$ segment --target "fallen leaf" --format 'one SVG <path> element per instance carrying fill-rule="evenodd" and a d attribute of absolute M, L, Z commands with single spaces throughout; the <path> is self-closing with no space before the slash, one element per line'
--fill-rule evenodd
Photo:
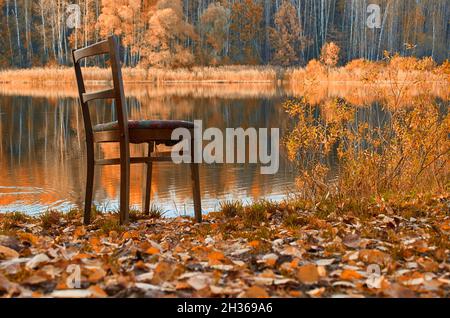
<path fill-rule="evenodd" d="M 256 240 L 249 242 L 248 245 L 253 248 L 256 248 L 260 246 L 261 242 L 257 240 Z"/>
<path fill-rule="evenodd" d="M 356 285 L 350 282 L 346 281 L 337 281 L 332 284 L 333 287 L 338 287 L 355 288 L 356 286 Z"/>
<path fill-rule="evenodd" d="M 239 256 L 248 252 L 252 249 L 249 248 L 242 248 L 244 249 L 239 249 L 231 253 L 232 256 Z"/>
<path fill-rule="evenodd" d="M 209 276 L 202 274 L 198 274 L 188 279 L 187 282 L 190 286 L 196 290 L 200 290 L 205 288 L 209 286 L 211 281 L 211 279 Z"/>
<path fill-rule="evenodd" d="M 324 293 L 326 289 L 323 287 L 319 288 L 317 288 L 310 291 L 306 292 L 310 297 L 316 298 L 321 297 L 323 293 Z"/>
<path fill-rule="evenodd" d="M 166 262 L 160 262 L 156 267 L 153 274 L 152 283 L 155 284 L 159 284 L 170 279 L 172 277 L 174 269 L 174 266 Z"/>
<path fill-rule="evenodd" d="M 302 258 L 303 253 L 297 248 L 293 246 L 289 246 L 280 252 L 281 255 L 286 255 L 296 257 L 298 258 Z"/>
<path fill-rule="evenodd" d="M 86 234 L 86 230 L 84 226 L 79 226 L 79 228 L 78 226 L 74 232 L 74 237 L 75 239 L 83 236 Z"/>
<path fill-rule="evenodd" d="M 0 272 L 0 291 L 7 292 L 8 292 L 13 284 L 2 274 Z"/>
<path fill-rule="evenodd" d="M 45 263 L 50 261 L 49 257 L 45 254 L 42 253 L 35 256 L 25 264 L 26 268 L 30 269 L 34 269 L 38 267 L 40 264 Z"/>
<path fill-rule="evenodd" d="M 349 234 L 343 238 L 342 243 L 346 246 L 350 248 L 358 248 L 361 241 L 360 236 L 357 234 Z"/>
<path fill-rule="evenodd" d="M 137 276 L 135 277 L 136 281 L 141 282 L 147 282 L 145 281 L 150 282 L 153 278 L 153 272 L 148 272 L 150 273 L 144 273 Z"/>
<path fill-rule="evenodd" d="M 122 237 L 124 240 L 131 239 L 135 239 L 139 238 L 139 232 L 137 231 L 131 230 L 133 231 L 128 231 L 123 234 Z"/>
<path fill-rule="evenodd" d="M 152 246 L 153 247 L 148 248 L 145 252 L 147 254 L 152 255 L 159 254 L 160 252 L 160 250 Z"/>
<path fill-rule="evenodd" d="M 190 286 L 187 282 L 177 282 L 176 287 L 175 285 L 176 290 L 182 290 L 189 289 L 191 288 L 191 284 Z"/>
<path fill-rule="evenodd" d="M 51 293 L 50 296 L 56 298 L 87 298 L 93 296 L 93 291 L 86 289 L 67 289 L 65 290 L 56 290 Z"/>
<path fill-rule="evenodd" d="M 14 259 L 19 257 L 19 253 L 16 251 L 8 247 L 0 245 L 0 254 L 1 258 L 6 259 Z"/>
<path fill-rule="evenodd" d="M 322 260 L 318 260 L 314 263 L 316 263 L 316 265 L 321 266 L 328 266 L 334 263 L 335 259 L 320 259 Z"/>
<path fill-rule="evenodd" d="M 72 258 L 72 260 L 74 260 L 87 259 L 92 258 L 92 255 L 84 253 L 79 253 L 75 255 Z"/>
<path fill-rule="evenodd" d="M 222 264 L 222 262 L 226 259 L 223 253 L 215 251 L 208 254 L 208 261 L 209 265 L 218 265 Z"/>
<path fill-rule="evenodd" d="M 33 285 L 38 285 L 49 280 L 48 278 L 42 275 L 36 274 L 37 275 L 33 275 L 27 278 L 23 281 L 24 284 Z"/>
<path fill-rule="evenodd" d="M 360 251 L 359 252 L 359 259 L 364 262 L 366 263 L 382 265 L 386 265 L 388 264 L 390 260 L 390 256 L 387 254 L 381 251 L 377 250 L 362 250 Z"/>
<path fill-rule="evenodd" d="M 108 297 L 108 295 L 101 287 L 97 285 L 94 285 L 89 287 L 89 291 L 92 292 L 92 296 L 94 297 L 103 298 Z"/>
<path fill-rule="evenodd" d="M 297 269 L 297 273 L 296 276 L 299 281 L 305 284 L 312 284 L 317 283 L 319 279 L 319 275 L 318 270 L 316 265 L 312 264 L 309 264 L 301 266 Z"/>
<path fill-rule="evenodd" d="M 265 289 L 263 287 L 255 285 L 246 290 L 246 291 L 243 296 L 243 298 L 268 298 L 269 296 L 269 295 Z"/>
<path fill-rule="evenodd" d="M 218 295 L 235 295 L 240 293 L 241 291 L 242 293 L 242 289 L 237 288 L 223 287 L 212 285 L 210 287 L 211 293 Z"/>
<path fill-rule="evenodd" d="M 21 245 L 17 238 L 9 236 L 1 235 L 0 236 L 0 246 L 2 246 L 7 247 L 16 251 L 19 251 L 21 247 Z"/>
<path fill-rule="evenodd" d="M 271 267 L 275 265 L 277 260 L 278 260 L 278 255 L 274 254 L 267 254 L 263 256 L 262 260 L 264 261 L 266 265 Z"/>
<path fill-rule="evenodd" d="M 340 276 L 340 279 L 349 281 L 354 280 L 358 280 L 363 278 L 363 275 L 354 270 L 346 269 L 344 270 L 343 270 Z"/>
<path fill-rule="evenodd" d="M 92 283 L 95 283 L 101 280 L 105 277 L 106 273 L 101 267 L 95 267 L 93 268 L 89 268 L 90 273 L 88 277 L 88 281 Z"/>
<path fill-rule="evenodd" d="M 438 263 L 428 259 L 419 259 L 418 262 L 421 267 L 427 272 L 437 272 L 439 269 L 439 265 Z"/>
<path fill-rule="evenodd" d="M 230 271 L 234 270 L 234 266 L 232 265 L 216 264 L 218 265 L 212 265 L 210 266 L 211 268 L 223 271 Z"/>
<path fill-rule="evenodd" d="M 39 238 L 31 233 L 25 233 L 21 232 L 16 235 L 23 241 L 28 242 L 34 245 L 38 244 L 39 240 Z"/>
<path fill-rule="evenodd" d="M 393 298 L 416 298 L 416 296 L 415 292 L 399 284 L 390 284 L 389 288 L 387 288 L 382 292 L 386 295 Z"/>

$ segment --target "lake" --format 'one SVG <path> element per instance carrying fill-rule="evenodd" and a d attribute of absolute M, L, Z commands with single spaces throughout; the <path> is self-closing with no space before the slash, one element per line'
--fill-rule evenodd
<path fill-rule="evenodd" d="M 3 85 L 0 89 L 0 212 L 20 211 L 30 214 L 37 214 L 53 209 L 65 211 L 82 206 L 84 194 L 85 162 L 85 150 L 82 116 L 74 86 L 49 86 Z M 280 128 L 280 137 L 288 131 L 291 121 L 282 106 L 286 99 L 302 96 L 305 91 L 316 90 L 314 97 L 319 105 L 324 99 L 336 96 L 345 97 L 357 105 L 370 105 L 363 111 L 368 116 L 378 119 L 384 115 L 378 101 L 366 89 L 343 85 L 302 88 L 283 87 L 271 84 L 188 84 L 181 84 L 161 86 L 128 84 L 126 90 L 130 119 L 164 119 L 203 120 L 204 129 L 209 127 L 226 128 Z M 280 200 L 295 191 L 295 167 L 287 160 L 285 151 L 281 147 L 279 172 L 273 175 L 261 175 L 259 164 L 228 164 L 202 165 L 200 169 L 202 198 L 202 205 L 204 212 L 217 210 L 221 200 L 239 199 L 249 202 L 262 198 Z M 153 169 L 152 202 L 167 211 L 167 216 L 185 215 L 193 212 L 189 166 L 166 163 L 156 163 Z M 110 211 L 118 210 L 119 168 L 109 166 L 96 168 L 94 202 L 101 210 Z M 144 165 L 131 165 L 131 204 L 139 209 L 142 202 L 145 171 Z M 92 118 L 95 123 L 107 122 L 116 115 L 108 102 L 97 102 L 92 108 Z M 106 145 L 98 148 L 97 153 L 104 157 L 111 158 L 118 154 L 118 146 Z M 132 155 L 143 156 L 146 149 L 142 146 L 132 146 Z"/>

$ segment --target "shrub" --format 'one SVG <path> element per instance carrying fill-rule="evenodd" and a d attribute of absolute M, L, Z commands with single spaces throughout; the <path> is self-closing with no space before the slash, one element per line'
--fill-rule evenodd
<path fill-rule="evenodd" d="M 243 207 L 242 202 L 238 201 L 226 201 L 220 203 L 220 210 L 224 216 L 228 218 L 232 218 L 242 214 L 243 210 Z"/>
<path fill-rule="evenodd" d="M 450 163 L 449 159 L 450 143 L 448 136 L 450 129 L 450 116 L 448 112 L 443 114 L 439 106 L 430 98 L 419 96 L 414 99 L 411 106 L 398 109 L 387 105 L 384 111 L 388 112 L 390 118 L 388 122 L 378 126 L 358 117 L 356 109 L 340 98 L 327 101 L 325 110 L 333 115 L 317 116 L 317 108 L 309 104 L 306 98 L 288 102 L 285 106 L 291 116 L 296 117 L 297 121 L 286 141 L 289 158 L 297 163 L 300 173 L 297 182 L 302 195 L 310 199 L 319 200 L 331 198 L 349 205 L 353 199 L 368 203 L 374 198 L 394 194 L 399 196 L 411 193 L 440 193 L 449 188 L 447 182 L 450 176 Z M 338 160 L 338 167 L 332 178 L 329 161 L 332 156 Z"/>

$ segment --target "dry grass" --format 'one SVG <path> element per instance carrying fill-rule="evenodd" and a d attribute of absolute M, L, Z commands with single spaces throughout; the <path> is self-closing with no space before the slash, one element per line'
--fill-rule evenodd
<path fill-rule="evenodd" d="M 277 79 L 277 73 L 276 69 L 271 67 L 243 66 L 225 66 L 221 67 L 196 67 L 189 69 L 172 69 L 174 70 L 152 68 L 148 69 L 138 68 L 126 68 L 122 69 L 123 75 L 124 82 L 146 82 L 155 83 L 188 82 L 235 83 L 263 83 L 272 82 Z M 26 83 L 41 84 L 45 82 L 73 83 L 75 79 L 73 68 L 33 68 L 31 69 L 22 69 L 6 70 L 0 71 L 0 83 Z M 109 70 L 105 68 L 91 67 L 83 69 L 83 74 L 86 81 L 93 82 L 103 82 L 111 80 L 111 74 Z"/>
<path fill-rule="evenodd" d="M 414 84 L 418 81 L 439 82 L 449 82 L 449 77 L 450 63 L 446 62 L 441 65 L 436 65 L 432 59 L 428 57 L 421 59 L 410 57 L 401 57 L 397 55 L 393 56 L 387 56 L 385 60 L 377 62 L 360 59 L 353 60 L 343 67 L 326 68 L 323 64 L 316 60 L 311 60 L 305 68 L 295 68 L 289 69 L 286 73 L 285 79 L 295 84 L 304 83 L 331 82 L 363 82 L 383 84 L 388 84 L 394 81 L 400 81 Z"/>
<path fill-rule="evenodd" d="M 197 82 L 210 83 L 273 83 L 280 80 L 296 84 L 303 83 L 330 82 L 367 82 L 388 83 L 392 81 L 392 72 L 395 71 L 395 80 L 399 80 L 412 83 L 421 79 L 437 82 L 449 81 L 450 65 L 449 61 L 437 66 L 431 58 L 418 59 L 411 57 L 401 57 L 396 55 L 379 62 L 374 62 L 361 59 L 354 60 L 342 67 L 334 67 L 328 68 L 316 60 L 311 60 L 306 67 L 301 67 L 285 69 L 268 66 L 247 66 L 237 65 L 214 67 L 200 67 L 173 69 L 149 68 L 123 68 L 123 78 L 125 82 L 132 83 L 146 82 L 151 83 L 193 83 Z M 65 83 L 73 83 L 75 79 L 73 69 L 69 67 L 59 68 L 37 68 L 4 70 L 0 71 L 0 83 L 28 83 L 39 84 L 52 82 Z M 108 68 L 90 67 L 82 69 L 86 81 L 103 83 L 111 80 L 111 74 Z"/>
<path fill-rule="evenodd" d="M 308 98 L 290 101 L 285 104 L 287 111 L 297 122 L 285 141 L 290 159 L 299 165 L 299 174 L 297 180 L 300 193 L 306 199 L 318 202 L 315 207 L 317 213 L 325 215 L 337 210 L 344 212 L 365 213 L 371 204 L 383 205 L 386 198 L 396 197 L 401 199 L 411 195 L 415 198 L 428 194 L 439 196 L 448 192 L 449 187 L 450 165 L 449 157 L 450 145 L 448 134 L 450 127 L 450 115 L 446 112 L 442 113 L 441 105 L 428 96 L 421 96 L 413 99 L 411 106 L 401 106 L 397 98 L 388 99 L 384 111 L 389 114 L 389 120 L 383 124 L 372 123 L 359 116 L 356 108 L 344 99 L 331 99 L 320 109 L 308 102 Z M 329 158 L 334 156 L 339 164 L 337 174 L 332 172 Z M 317 117 L 318 110 L 322 115 Z"/>

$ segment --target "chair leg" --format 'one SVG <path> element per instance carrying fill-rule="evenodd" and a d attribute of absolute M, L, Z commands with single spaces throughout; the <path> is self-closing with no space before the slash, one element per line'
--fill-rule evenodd
<path fill-rule="evenodd" d="M 92 200 L 93 196 L 94 171 L 94 166 L 95 168 L 94 160 L 89 159 L 88 157 L 87 164 L 86 185 L 85 197 L 84 218 L 84 223 L 85 225 L 89 225 L 91 221 Z"/>
<path fill-rule="evenodd" d="M 201 200 L 200 188 L 199 171 L 199 165 L 196 163 L 192 163 L 190 164 L 191 168 L 191 175 L 192 179 L 193 195 L 194 206 L 195 218 L 196 222 L 201 223 L 202 221 Z"/>
<path fill-rule="evenodd" d="M 146 165 L 146 180 L 145 191 L 144 212 L 147 216 L 148 215 L 150 211 L 151 193 L 152 175 L 152 171 L 153 163 L 149 161 Z M 148 157 L 151 157 L 151 155 L 154 149 L 153 143 L 149 143 L 148 146 Z"/>
<path fill-rule="evenodd" d="M 129 200 L 130 192 L 129 194 L 130 184 L 130 158 L 128 144 L 122 145 L 121 143 L 120 170 L 120 175 L 121 173 L 120 180 L 120 224 L 127 224 L 129 221 Z"/>

